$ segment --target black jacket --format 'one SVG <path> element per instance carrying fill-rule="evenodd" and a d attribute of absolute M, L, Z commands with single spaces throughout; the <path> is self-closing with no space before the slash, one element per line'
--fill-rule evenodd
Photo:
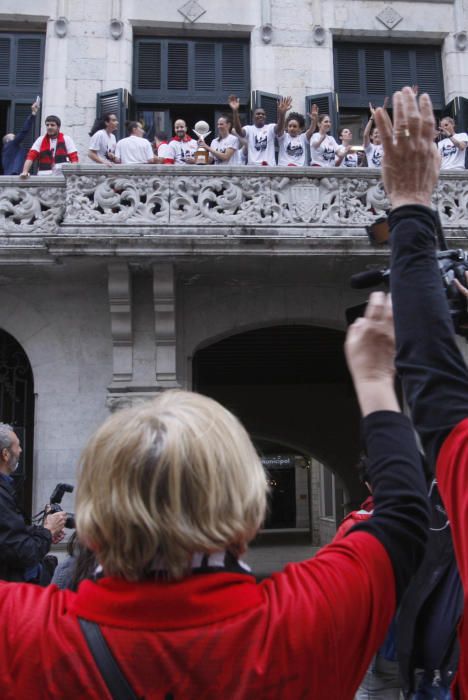
<path fill-rule="evenodd" d="M 28 568 L 39 564 L 49 550 L 51 543 L 51 532 L 46 528 L 26 525 L 23 515 L 17 505 L 13 486 L 4 478 L 0 478 L 0 579 L 8 581 L 25 581 L 24 572 Z"/>

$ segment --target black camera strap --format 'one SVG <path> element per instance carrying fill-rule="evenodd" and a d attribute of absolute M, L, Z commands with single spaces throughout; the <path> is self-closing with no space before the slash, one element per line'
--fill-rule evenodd
<path fill-rule="evenodd" d="M 138 699 L 125 676 L 119 666 L 106 641 L 98 624 L 82 618 L 78 618 L 79 623 L 91 653 L 113 699 L 114 700 L 138 700 Z"/>

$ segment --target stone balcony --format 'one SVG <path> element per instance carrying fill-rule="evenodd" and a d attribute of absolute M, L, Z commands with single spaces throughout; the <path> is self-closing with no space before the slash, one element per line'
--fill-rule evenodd
<path fill-rule="evenodd" d="M 106 167 L 94 165 L 66 165 L 63 177 L 33 177 L 23 182 L 17 177 L 0 177 L 0 260 L 5 264 L 52 261 L 58 257 L 74 255 L 152 257 L 159 256 L 239 254 L 270 255 L 370 254 L 365 227 L 381 216 L 388 207 L 379 172 L 371 169 L 268 168 L 209 166 L 172 167 L 151 165 Z M 464 246 L 468 228 L 468 173 L 454 171 L 442 174 L 432 202 L 440 214 L 446 234 L 453 246 Z"/>

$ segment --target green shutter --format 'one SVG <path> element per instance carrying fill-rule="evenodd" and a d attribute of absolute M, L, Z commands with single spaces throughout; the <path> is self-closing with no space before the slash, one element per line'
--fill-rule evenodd
<path fill-rule="evenodd" d="M 11 39 L 6 37 L 0 37 L 0 87 L 8 87 L 10 83 L 10 74 L 11 52 Z"/>

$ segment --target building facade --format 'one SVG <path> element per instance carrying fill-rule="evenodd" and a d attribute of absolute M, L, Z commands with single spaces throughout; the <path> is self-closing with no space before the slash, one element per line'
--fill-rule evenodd
<path fill-rule="evenodd" d="M 371 102 L 376 105 L 405 83 L 431 93 L 437 114 L 453 114 L 461 132 L 467 129 L 468 65 L 468 0 L 247 0 L 153 1 L 111 0 L 3 0 L 0 12 L 0 132 L 18 131 L 37 93 L 42 97 L 41 115 L 59 114 L 63 131 L 73 137 L 81 156 L 79 165 L 64 167 L 64 178 L 0 178 L 0 333 L 3 420 L 12 420 L 24 431 L 27 505 L 38 511 L 57 481 L 74 481 L 80 452 L 90 434 L 112 409 L 146 399 L 169 387 L 193 388 L 217 398 L 240 416 L 264 456 L 279 458 L 270 472 L 275 498 L 268 527 L 311 532 L 316 545 L 330 536 L 330 524 L 362 495 L 353 467 L 359 452 L 359 415 L 342 353 L 346 309 L 363 301 L 366 294 L 349 289 L 349 276 L 370 266 L 385 266 L 388 250 L 371 248 L 364 229 L 388 208 L 377 170 L 360 169 L 353 174 L 305 169 L 204 167 L 120 166 L 112 170 L 87 161 L 88 133 L 97 114 L 114 109 L 122 125 L 127 117 L 143 119 L 147 131 L 168 130 L 176 117 L 185 117 L 190 127 L 201 117 L 214 126 L 231 93 L 238 94 L 244 119 L 257 104 L 265 107 L 269 121 L 275 121 L 277 95 L 292 95 L 293 109 L 306 114 L 314 102 L 338 124 L 350 127 L 358 144 Z M 443 176 L 433 202 L 441 213 L 451 245 L 464 245 L 467 218 L 468 179 L 460 172 Z"/>

